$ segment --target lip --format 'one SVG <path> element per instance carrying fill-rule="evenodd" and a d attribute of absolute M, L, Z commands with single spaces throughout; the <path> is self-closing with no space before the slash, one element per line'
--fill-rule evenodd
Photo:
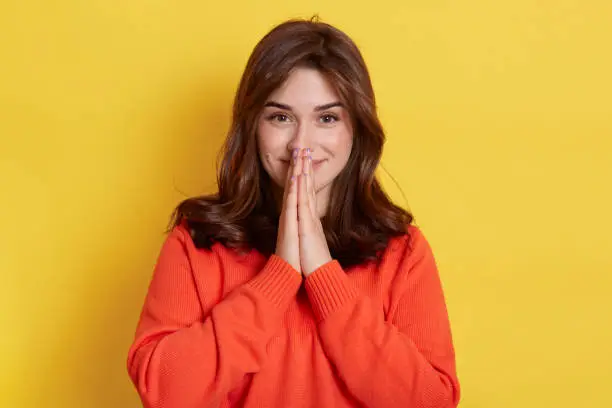
<path fill-rule="evenodd" d="M 312 165 L 314 171 L 315 169 L 315 171 L 327 160 L 313 160 Z"/>
<path fill-rule="evenodd" d="M 327 161 L 327 159 L 323 159 L 319 160 L 313 160 L 312 163 L 313 170 L 317 170 L 323 163 Z M 290 164 L 290 160 L 282 160 L 281 158 L 281 162 L 288 165 Z"/>

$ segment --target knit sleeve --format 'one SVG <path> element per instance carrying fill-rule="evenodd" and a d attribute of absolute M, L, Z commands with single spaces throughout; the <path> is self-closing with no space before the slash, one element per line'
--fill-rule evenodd
<path fill-rule="evenodd" d="M 377 310 L 367 296 L 359 294 L 336 260 L 322 266 L 306 279 L 306 289 L 318 322 L 320 338 L 326 353 L 349 391 L 365 406 L 375 408 L 411 407 L 418 408 L 449 408 L 457 406 L 459 399 L 459 385 L 455 368 L 455 358 L 448 316 L 440 279 L 431 249 L 418 229 L 411 227 L 411 237 L 399 263 L 399 268 L 391 290 L 391 302 L 389 312 L 385 318 L 382 310 Z"/>
<path fill-rule="evenodd" d="M 148 291 L 137 328 L 135 339 L 128 353 L 128 372 L 138 391 L 144 406 L 149 408 L 176 407 L 187 408 L 219 405 L 243 380 L 246 374 L 258 372 L 264 359 L 267 342 L 279 327 L 282 314 L 298 291 L 302 278 L 289 264 L 279 257 L 272 255 L 263 268 L 253 279 L 233 291 L 205 315 L 199 299 L 192 270 L 185 247 L 186 233 L 176 228 L 168 237 L 161 250 Z M 219 274 L 218 266 L 212 261 L 209 274 Z"/>

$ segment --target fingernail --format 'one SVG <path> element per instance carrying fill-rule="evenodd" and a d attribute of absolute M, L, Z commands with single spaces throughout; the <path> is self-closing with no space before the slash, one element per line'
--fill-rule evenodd
<path fill-rule="evenodd" d="M 299 148 L 295 148 L 293 154 L 294 157 L 297 157 L 299 150 Z"/>
<path fill-rule="evenodd" d="M 296 177 L 297 176 L 292 176 L 290 180 L 291 180 L 292 183 L 295 181 Z"/>

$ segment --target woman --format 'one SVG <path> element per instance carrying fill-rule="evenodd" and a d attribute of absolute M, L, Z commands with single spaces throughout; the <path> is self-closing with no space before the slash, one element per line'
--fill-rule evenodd
<path fill-rule="evenodd" d="M 257 44 L 249 60 L 235 98 L 232 123 L 218 177 L 217 195 L 188 199 L 178 206 L 173 219 L 172 229 L 160 253 L 128 359 L 128 371 L 146 407 L 384 407 L 455 407 L 460 399 L 453 346 L 444 298 L 433 254 L 421 232 L 412 223 L 412 216 L 389 200 L 374 175 L 384 144 L 384 133 L 376 115 L 374 95 L 366 66 L 355 44 L 342 31 L 321 22 L 294 20 L 278 25 Z"/>

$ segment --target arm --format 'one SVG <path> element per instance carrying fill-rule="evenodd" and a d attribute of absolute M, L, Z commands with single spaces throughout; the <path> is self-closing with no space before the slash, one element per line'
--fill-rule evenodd
<path fill-rule="evenodd" d="M 425 239 L 414 227 L 411 231 L 411 248 L 400 261 L 397 276 L 393 282 L 390 307 L 386 322 L 382 310 L 376 310 L 367 296 L 360 295 L 336 260 L 325 264 L 306 279 L 306 287 L 313 309 L 319 321 L 319 334 L 326 353 L 351 393 L 368 408 L 382 407 L 448 408 L 457 406 L 459 399 L 459 385 L 456 377 L 454 351 L 446 307 L 440 281 L 432 252 Z"/>
<path fill-rule="evenodd" d="M 258 372 L 265 356 L 267 342 L 279 326 L 282 314 L 298 290 L 302 279 L 298 273 L 282 259 L 273 255 L 258 274 L 250 281 L 235 290 L 205 315 L 199 299 L 186 249 L 187 234 L 176 228 L 166 241 L 161 251 L 146 298 L 136 333 L 136 338 L 128 353 L 128 371 L 140 395 L 145 407 L 177 407 L 186 408 L 218 405 L 243 379 L 245 374 Z M 215 261 L 211 255 L 210 275 L 219 274 Z"/>

